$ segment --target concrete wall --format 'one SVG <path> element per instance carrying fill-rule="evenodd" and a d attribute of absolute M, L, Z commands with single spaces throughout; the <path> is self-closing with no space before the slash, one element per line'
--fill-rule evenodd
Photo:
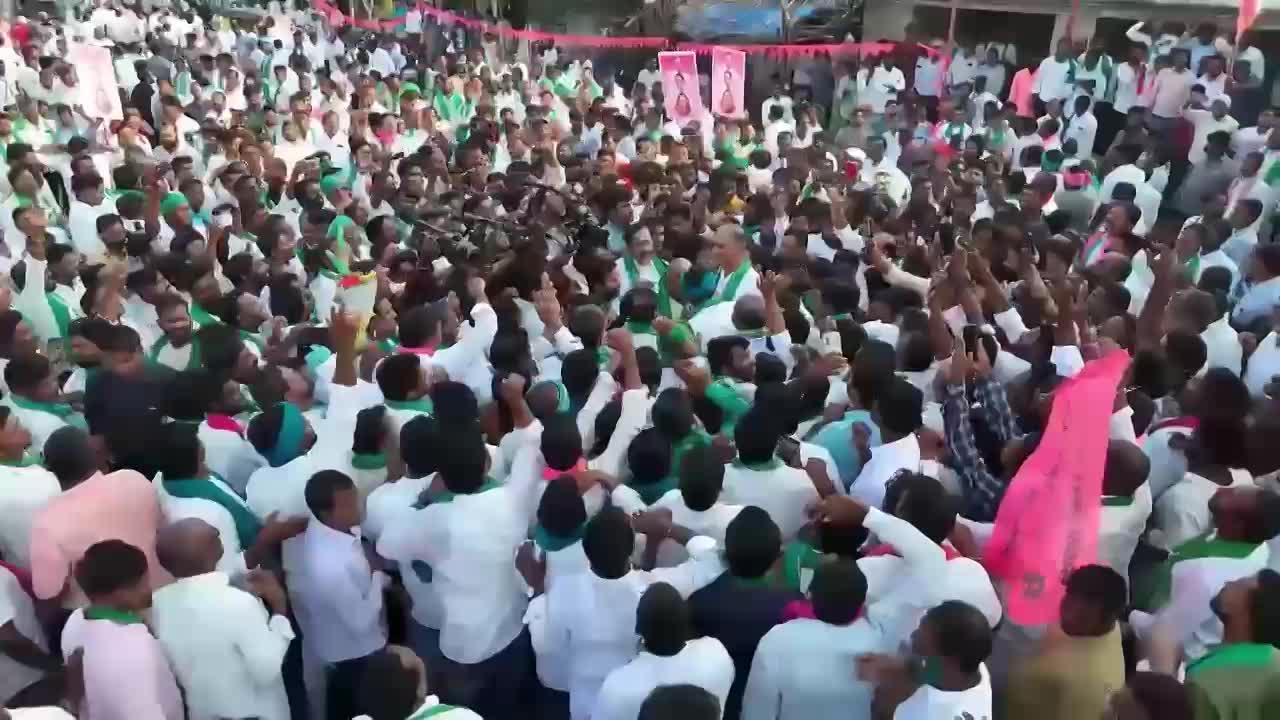
<path fill-rule="evenodd" d="M 863 30 L 863 41 L 875 41 L 880 39 L 901 40 L 905 26 L 912 20 L 915 3 L 909 0 L 867 0 L 864 7 Z"/>

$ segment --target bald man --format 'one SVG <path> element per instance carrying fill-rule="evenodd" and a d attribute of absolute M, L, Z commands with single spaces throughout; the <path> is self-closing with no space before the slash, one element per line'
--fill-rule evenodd
<path fill-rule="evenodd" d="M 294 633 L 288 620 L 286 594 L 274 575 L 258 569 L 245 576 L 248 592 L 232 586 L 227 575 L 216 570 L 223 549 L 217 531 L 201 519 L 188 518 L 161 528 L 157 536 L 157 559 L 175 578 L 175 582 L 153 593 L 152 626 L 184 690 L 189 720 L 256 717 L 262 720 L 289 720 L 290 710 L 281 674 L 281 665 Z"/>

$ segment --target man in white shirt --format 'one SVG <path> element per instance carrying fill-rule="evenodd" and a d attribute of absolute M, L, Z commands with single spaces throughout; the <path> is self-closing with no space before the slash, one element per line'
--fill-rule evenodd
<path fill-rule="evenodd" d="M 432 484 L 436 476 L 436 457 L 444 450 L 437 445 L 438 423 L 426 415 L 413 418 L 402 426 L 399 433 L 401 457 L 405 465 L 404 477 L 379 486 L 367 497 L 365 518 L 362 524 L 362 534 L 370 543 L 378 543 L 386 529 L 396 523 L 402 516 L 414 514 L 420 498 Z M 409 645 L 425 662 L 434 662 L 439 656 L 439 636 L 443 613 L 438 595 L 431 584 L 432 575 L 428 567 L 411 556 L 382 556 L 398 565 L 403 583 L 412 601 L 408 632 Z"/>
<path fill-rule="evenodd" d="M 248 592 L 229 585 L 227 575 L 216 571 L 223 551 L 216 529 L 199 519 L 185 519 L 161 529 L 157 541 L 157 555 L 162 565 L 175 577 L 175 582 L 154 592 L 151 619 L 153 628 L 183 688 L 190 720 L 255 717 L 265 720 L 286 720 L 291 715 L 281 673 L 283 658 L 295 635 L 288 619 L 286 593 L 270 571 L 257 570 L 247 577 Z"/>
<path fill-rule="evenodd" d="M 637 720 L 641 706 L 652 691 L 664 685 L 687 684 L 702 688 L 715 695 L 721 707 L 725 705 L 734 676 L 734 664 L 721 642 L 711 637 L 694 638 L 689 608 L 677 589 L 666 583 L 656 583 L 646 590 L 636 607 L 635 630 L 641 639 L 643 649 L 626 665 L 612 671 L 601 685 L 591 720 Z"/>
<path fill-rule="evenodd" d="M 1267 143 L 1267 138 L 1275 124 L 1276 118 L 1274 111 L 1269 108 L 1264 110 L 1259 114 L 1256 126 L 1242 128 L 1235 133 L 1232 144 L 1232 150 L 1236 157 L 1243 158 L 1254 152 L 1265 152 Z"/>
<path fill-rule="evenodd" d="M 71 181 L 71 190 L 73 195 L 68 216 L 68 225 L 73 247 L 83 256 L 86 263 L 92 264 L 102 261 L 107 249 L 99 237 L 97 222 L 103 215 L 116 214 L 115 202 L 105 199 L 103 179 L 97 175 L 76 174 Z"/>
<path fill-rule="evenodd" d="M 529 625 L 538 651 L 540 675 L 545 672 L 542 662 L 559 657 L 568 665 L 561 670 L 568 683 L 571 717 L 576 720 L 592 717 L 601 687 L 609 673 L 628 664 L 637 654 L 635 639 L 637 608 L 642 594 L 654 583 L 667 583 L 684 598 L 713 581 L 724 570 L 717 544 L 708 537 L 695 536 L 687 529 L 671 523 L 664 513 L 640 513 L 629 520 L 624 510 L 612 507 L 602 510 L 587 523 L 582 543 L 591 571 L 560 578 L 547 590 L 545 618 Z M 631 562 L 637 532 L 645 536 L 647 545 L 669 539 L 684 543 L 691 559 L 677 566 L 646 571 L 634 569 Z M 540 568 L 521 569 L 536 591 L 540 590 Z"/>
<path fill-rule="evenodd" d="M 1194 164 L 1202 163 L 1206 156 L 1206 146 L 1209 135 L 1215 132 L 1225 132 L 1233 136 L 1239 128 L 1239 122 L 1228 114 L 1231 106 L 1231 98 L 1225 95 L 1220 95 L 1210 100 L 1210 109 L 1188 108 L 1183 111 L 1184 117 L 1194 126 L 1194 137 L 1188 155 L 1189 161 Z"/>
<path fill-rule="evenodd" d="M 772 108 L 777 107 L 783 108 L 782 119 L 794 126 L 795 120 L 793 112 L 793 99 L 785 92 L 785 88 L 780 80 L 775 82 L 773 94 L 762 103 L 761 112 L 761 118 L 770 118 Z"/>
<path fill-rule="evenodd" d="M 882 444 L 874 448 L 869 447 L 870 436 L 866 425 L 854 424 L 855 447 L 864 460 L 861 471 L 850 487 L 851 496 L 872 507 L 880 507 L 883 503 L 887 482 L 900 470 L 919 472 L 921 461 L 921 449 L 915 433 L 921 426 L 923 397 L 921 392 L 904 379 L 895 378 L 877 401 L 872 416 L 881 432 Z"/>
<path fill-rule="evenodd" d="M 390 518 L 377 543 L 377 554 L 411 565 L 420 576 L 428 576 L 443 609 L 440 635 L 441 669 L 455 679 L 445 700 L 475 708 L 482 716 L 512 717 L 531 653 L 529 635 L 524 630 L 523 619 L 528 602 L 524 584 L 511 565 L 517 549 L 525 541 L 536 504 L 539 475 L 536 446 L 528 444 L 518 448 L 510 477 L 500 486 L 488 476 L 489 454 L 478 428 L 442 428 L 436 443 L 451 450 L 437 458 L 438 477 L 424 497 L 425 507 Z M 534 422 L 523 399 L 524 380 L 516 376 L 504 382 L 501 393 L 514 415 L 517 428 L 530 427 Z"/>
<path fill-rule="evenodd" d="M 819 499 L 819 493 L 806 471 L 784 464 L 774 452 L 782 432 L 766 413 L 757 409 L 746 413 L 739 420 L 734 430 L 734 436 L 738 449 L 738 459 L 725 470 L 723 499 L 738 505 L 754 505 L 765 510 L 779 527 L 784 541 L 792 541 L 807 521 L 807 508 Z"/>
<path fill-rule="evenodd" d="M 388 584 L 388 576 L 371 565 L 362 546 L 358 526 L 361 514 L 360 496 L 352 480 L 337 470 L 324 470 L 314 474 L 306 484 L 306 501 L 313 518 L 300 540 L 296 564 L 288 576 L 289 587 L 304 640 L 304 663 L 321 662 L 324 667 L 326 689 L 323 696 L 329 717 L 353 717 L 358 714 L 356 694 L 366 658 L 387 646 L 387 632 L 383 607 L 383 590 Z M 308 695 L 318 700 L 314 683 L 309 683 Z"/>
<path fill-rule="evenodd" d="M 858 96 L 861 102 L 869 106 L 872 113 L 883 115 L 887 101 L 898 99 L 898 94 L 906 89 L 905 77 L 901 69 L 896 67 L 891 53 L 886 53 L 873 69 L 864 68 L 858 72 Z"/>
<path fill-rule="evenodd" d="M 1070 79 L 1076 63 L 1072 56 L 1072 41 L 1067 38 L 1062 38 L 1058 42 L 1055 54 L 1043 60 L 1037 70 L 1032 92 L 1042 106 L 1054 100 L 1063 102 L 1072 95 L 1074 88 Z M 1036 108 L 1039 113 L 1043 108 Z"/>
<path fill-rule="evenodd" d="M 1092 107 L 1093 101 L 1088 95 L 1080 95 L 1075 98 L 1074 102 L 1073 113 L 1067 120 L 1064 139 L 1075 139 L 1077 144 L 1077 157 L 1083 160 L 1092 158 L 1094 151 L 1095 140 L 1098 130 L 1098 118 L 1094 115 Z"/>
<path fill-rule="evenodd" d="M 979 59 L 974 44 L 971 42 L 967 44 L 962 44 L 955 50 L 947 71 L 947 85 L 952 94 L 956 92 L 958 86 L 967 85 L 971 88 L 978 73 Z"/>
<path fill-rule="evenodd" d="M 0 406 L 0 555 L 18 567 L 30 568 L 29 546 L 31 526 L 36 512 L 52 499 L 62 493 L 57 477 L 40 465 L 40 456 L 30 454 L 31 434 L 8 406 Z"/>
<path fill-rule="evenodd" d="M 1123 119 L 1134 106 L 1142 106 L 1148 87 L 1154 79 L 1150 70 L 1146 63 L 1146 52 L 1141 46 L 1133 45 L 1126 62 L 1116 66 L 1114 75 L 1115 83 L 1112 109 L 1122 117 L 1117 122 L 1116 129 L 1122 128 Z"/>
<path fill-rule="evenodd" d="M 860 167 L 860 181 L 874 187 L 883 187 L 898 207 L 903 207 L 911 191 L 910 178 L 898 167 L 896 162 L 887 157 L 888 142 L 882 136 L 871 136 L 867 141 L 865 150 L 867 159 Z"/>
<path fill-rule="evenodd" d="M 60 675 L 54 675 L 62 667 L 55 654 L 50 653 L 44 630 L 36 616 L 34 602 L 15 576 L 8 568 L 0 566 L 0 636 L 4 637 L 6 650 L 0 650 L 0 703 L 9 708 L 56 704 L 61 699 L 63 682 Z"/>
<path fill-rule="evenodd" d="M 944 69 L 941 56 L 937 54 L 929 54 L 919 58 L 916 63 L 913 88 L 914 92 L 924 104 L 928 111 L 928 117 L 931 122 L 937 120 L 937 110 L 944 84 Z"/>
<path fill-rule="evenodd" d="M 1103 202 L 1108 202 L 1112 199 L 1115 187 L 1118 183 L 1127 183 L 1136 186 L 1147 181 L 1146 172 L 1136 164 L 1142 149 L 1135 146 L 1121 146 L 1112 151 L 1115 157 L 1116 166 L 1104 177 L 1099 195 Z"/>
<path fill-rule="evenodd" d="M 894 590 L 876 602 L 867 602 L 867 581 L 855 562 L 841 558 L 818 566 L 808 592 L 815 619 L 797 619 L 774 627 L 761 639 L 754 657 L 743 700 L 742 720 L 847 720 L 851 717 L 868 718 L 873 688 L 849 670 L 850 660 L 867 653 L 891 652 L 897 648 L 886 640 L 886 629 L 899 626 L 905 616 L 913 618 L 937 603 L 935 579 L 946 561 L 943 549 L 923 536 L 912 525 L 848 497 L 832 496 L 818 509 L 819 522 L 863 526 L 901 555 L 907 567 L 896 579 Z"/>
<path fill-rule="evenodd" d="M 1280 304 L 1280 245 L 1267 243 L 1254 248 L 1248 265 L 1247 280 L 1240 283 L 1236 290 L 1240 297 L 1231 313 L 1231 322 L 1234 327 L 1242 329 L 1250 328 L 1253 324 L 1270 316 Z"/>
<path fill-rule="evenodd" d="M 1220 55 L 1207 58 L 1207 69 L 1197 78 L 1197 84 L 1203 86 L 1206 99 L 1210 102 L 1219 97 L 1225 97 L 1227 93 L 1227 83 L 1229 78 L 1225 72 L 1225 61 Z"/>
<path fill-rule="evenodd" d="M 881 655 L 866 656 L 858 658 L 858 677 L 880 687 L 891 686 L 896 697 L 909 693 L 893 710 L 893 717 L 899 720 L 931 720 L 935 718 L 989 718 L 992 710 L 992 693 L 990 676 L 985 663 L 991 653 L 993 630 L 984 617 L 972 607 L 961 602 L 948 601 L 930 610 L 922 619 L 910 642 L 912 658 L 927 658 L 939 672 L 929 679 L 921 677 L 911 659 Z"/>

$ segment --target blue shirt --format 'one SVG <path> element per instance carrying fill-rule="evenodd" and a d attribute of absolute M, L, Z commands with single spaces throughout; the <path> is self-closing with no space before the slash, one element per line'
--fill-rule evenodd
<path fill-rule="evenodd" d="M 859 475 L 862 467 L 862 461 L 854 447 L 851 427 L 856 422 L 862 422 L 870 429 L 870 446 L 875 447 L 881 444 L 881 436 L 878 428 L 871 418 L 870 412 L 863 410 L 853 410 L 846 413 L 843 418 L 827 425 L 811 441 L 826 449 L 831 455 L 836 464 L 841 483 L 847 489 Z"/>

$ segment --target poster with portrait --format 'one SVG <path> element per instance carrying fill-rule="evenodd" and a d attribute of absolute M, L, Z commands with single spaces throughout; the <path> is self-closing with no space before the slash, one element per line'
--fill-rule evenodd
<path fill-rule="evenodd" d="M 79 93 L 78 102 L 89 117 L 116 120 L 123 119 L 122 105 L 115 77 L 111 54 L 109 48 L 79 43 L 69 43 L 67 60 L 75 69 Z"/>
<path fill-rule="evenodd" d="M 719 117 L 739 119 L 746 117 L 745 100 L 745 80 L 746 52 L 717 46 L 712 51 L 711 104 L 714 114 Z"/>
<path fill-rule="evenodd" d="M 668 51 L 658 53 L 659 69 L 662 78 L 665 110 L 668 118 L 682 128 L 690 121 L 702 118 L 704 113 L 700 89 L 695 53 L 686 51 Z"/>

